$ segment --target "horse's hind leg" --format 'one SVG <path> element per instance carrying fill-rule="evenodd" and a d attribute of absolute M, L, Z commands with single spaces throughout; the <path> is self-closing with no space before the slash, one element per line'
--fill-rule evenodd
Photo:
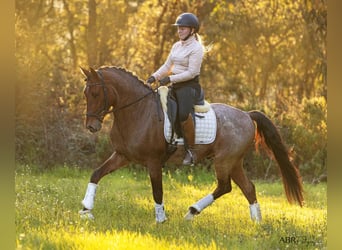
<path fill-rule="evenodd" d="M 183 217 L 187 220 L 191 220 L 194 216 L 198 214 L 204 209 L 213 203 L 216 199 L 225 194 L 230 192 L 232 189 L 231 182 L 231 178 L 229 174 L 229 168 L 224 167 L 220 167 L 228 164 L 219 163 L 221 164 L 215 163 L 215 166 L 220 166 L 215 168 L 217 179 L 217 186 L 213 193 L 206 196 L 194 204 L 190 206 L 188 213 Z"/>
<path fill-rule="evenodd" d="M 261 215 L 260 207 L 257 201 L 256 194 L 255 186 L 254 185 L 249 179 L 246 175 L 244 171 L 242 161 L 232 170 L 231 176 L 234 182 L 238 185 L 245 196 L 249 203 L 250 213 L 251 219 L 255 221 L 260 222 L 262 218 Z"/>
<path fill-rule="evenodd" d="M 83 200 L 82 201 L 83 209 L 79 212 L 82 217 L 84 217 L 93 219 L 93 215 L 89 212 L 94 206 L 94 202 L 97 186 L 98 183 L 102 177 L 122 167 L 128 163 L 128 162 L 125 157 L 115 152 L 100 166 L 100 167 L 95 170 L 91 176 L 90 181 L 88 184 L 85 196 Z"/>

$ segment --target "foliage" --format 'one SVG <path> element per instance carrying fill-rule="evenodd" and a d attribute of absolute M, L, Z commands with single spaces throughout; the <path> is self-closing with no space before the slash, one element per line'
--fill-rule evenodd
<path fill-rule="evenodd" d="M 294 164 L 300 167 L 301 173 L 305 180 L 314 181 L 327 174 L 327 114 L 327 104 L 325 98 L 321 97 L 316 97 L 311 99 L 304 98 L 300 104 L 287 102 L 285 106 L 292 106 L 292 109 L 285 109 L 271 119 L 277 124 L 282 124 L 278 128 L 285 139 L 288 146 L 291 158 Z M 257 176 L 261 178 L 273 180 L 279 178 L 279 172 L 275 161 L 269 158 L 265 152 L 258 153 L 252 151 L 247 154 L 247 161 L 244 166 L 251 176 Z"/>
<path fill-rule="evenodd" d="M 177 39 L 172 23 L 181 12 L 194 12 L 201 22 L 200 33 L 205 44 L 211 47 L 203 62 L 201 80 L 208 101 L 226 103 L 245 110 L 257 109 L 262 110 L 279 126 L 285 141 L 296 154 L 295 160 L 304 174 L 311 179 L 326 172 L 326 146 L 327 66 L 326 59 L 327 5 L 326 0 L 290 1 L 246 0 L 239 1 L 183 0 L 162 1 L 156 0 L 113 1 L 109 0 L 69 0 L 30 1 L 16 0 L 15 24 L 16 34 L 16 63 L 17 71 L 16 96 L 16 161 L 37 164 L 44 168 L 52 167 L 57 164 L 66 164 L 88 167 L 95 167 L 112 151 L 106 135 L 110 127 L 111 116 L 107 118 L 103 131 L 98 135 L 90 135 L 83 126 L 85 105 L 82 93 L 84 83 L 78 67 L 110 65 L 120 66 L 136 73 L 141 79 L 145 79 L 163 63 L 172 45 Z M 261 156 L 253 161 L 251 156 L 246 164 L 258 169 L 258 177 L 272 177 L 264 173 L 268 168 L 268 160 Z"/>
<path fill-rule="evenodd" d="M 296 161 L 301 165 L 301 171 L 303 175 L 312 179 L 316 176 L 320 176 L 327 173 L 327 165 L 326 161 L 327 149 L 327 111 L 326 100 L 323 97 L 308 99 L 303 99 L 302 104 L 297 108 L 298 115 L 288 113 L 283 119 L 288 126 L 289 140 L 293 146 L 293 150 L 295 154 Z M 295 118 L 299 118 L 298 124 L 295 126 L 289 122 Z"/>
<path fill-rule="evenodd" d="M 153 202 L 148 174 L 141 170 L 122 169 L 106 177 L 98 187 L 94 211 L 95 221 L 81 220 L 78 215 L 90 171 L 75 168 L 59 167 L 48 171 L 38 172 L 36 167 L 19 165 L 16 172 L 16 202 L 16 249 L 288 249 L 327 249 L 327 187 L 325 183 L 316 185 L 308 184 L 304 185 L 306 203 L 304 207 L 294 206 L 287 203 L 281 183 L 277 182 L 271 184 L 259 181 L 255 183 L 264 221 L 259 224 L 253 223 L 249 217 L 248 203 L 237 186 L 233 184 L 232 192 L 218 199 L 191 222 L 186 221 L 182 218 L 190 205 L 210 192 L 215 188 L 215 181 L 212 171 L 203 171 L 199 169 L 185 168 L 177 171 L 163 170 L 165 202 L 168 221 L 161 225 L 155 225 Z M 296 238 L 296 242 L 286 242 L 288 237 Z"/>

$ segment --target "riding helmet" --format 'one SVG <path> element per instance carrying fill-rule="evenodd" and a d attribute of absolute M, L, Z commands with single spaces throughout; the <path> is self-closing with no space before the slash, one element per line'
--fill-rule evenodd
<path fill-rule="evenodd" d="M 195 29 L 195 33 L 197 33 L 199 30 L 199 23 L 198 19 L 194 14 L 190 13 L 183 13 L 177 17 L 175 24 L 172 25 L 177 26 L 181 26 L 190 27 Z"/>

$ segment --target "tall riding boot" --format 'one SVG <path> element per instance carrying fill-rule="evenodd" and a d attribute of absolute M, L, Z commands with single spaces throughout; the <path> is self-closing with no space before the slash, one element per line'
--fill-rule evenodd
<path fill-rule="evenodd" d="M 186 153 L 185 157 L 183 161 L 183 165 L 191 165 L 195 164 L 197 159 L 196 154 L 194 150 L 195 140 L 195 128 L 191 113 L 188 117 L 184 122 L 181 122 L 181 124 L 184 140 L 184 145 Z"/>

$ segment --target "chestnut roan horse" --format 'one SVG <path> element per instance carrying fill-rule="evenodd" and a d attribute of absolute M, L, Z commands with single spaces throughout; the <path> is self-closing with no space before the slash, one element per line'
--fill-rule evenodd
<path fill-rule="evenodd" d="M 93 173 L 88 184 L 85 196 L 82 202 L 84 208 L 79 212 L 82 217 L 93 218 L 91 211 L 94 206 L 94 202 L 97 186 L 102 177 L 132 162 L 141 164 L 147 167 L 151 182 L 157 223 L 162 223 L 167 219 L 164 208 L 162 178 L 162 167 L 165 163 L 167 151 L 167 143 L 164 136 L 164 115 L 159 100 L 158 93 L 125 69 L 113 67 L 102 67 L 96 70 L 92 68 L 88 70 L 81 68 L 86 78 L 86 85 L 84 91 L 87 104 L 86 127 L 90 132 L 95 133 L 101 129 L 102 122 L 106 114 L 113 113 L 114 117 L 113 125 L 110 134 L 112 145 L 114 150 L 111 156 L 99 167 Z M 231 179 L 239 186 L 249 203 L 251 220 L 261 221 L 261 214 L 254 185 L 246 175 L 243 169 L 243 159 L 249 147 L 259 142 L 271 151 L 279 166 L 287 199 L 290 203 L 297 202 L 301 207 L 303 203 L 303 190 L 299 171 L 290 161 L 287 150 L 276 127 L 264 114 L 258 111 L 246 112 L 224 104 L 216 103 L 210 105 L 216 114 L 217 124 L 217 132 L 215 141 L 210 144 L 196 145 L 195 149 L 198 157 L 198 161 L 208 158 L 212 158 L 217 180 L 217 186 L 215 190 L 189 207 L 185 219 L 190 220 L 218 198 L 232 190 Z M 181 164 L 185 152 L 182 145 L 177 150 L 167 161 Z"/>

